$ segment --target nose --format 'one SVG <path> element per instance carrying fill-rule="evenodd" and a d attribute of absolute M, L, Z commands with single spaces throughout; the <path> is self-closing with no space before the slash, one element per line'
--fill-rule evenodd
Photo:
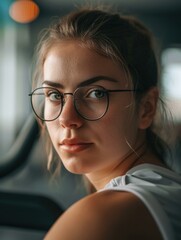
<path fill-rule="evenodd" d="M 73 97 L 72 94 L 66 94 L 66 96 L 64 96 L 64 104 L 62 110 L 62 111 L 59 117 L 59 121 L 62 127 L 65 128 L 71 128 L 69 129 L 75 128 L 73 129 L 81 127 L 81 124 L 82 126 L 84 120 L 79 116 L 75 109 L 73 101 Z"/>

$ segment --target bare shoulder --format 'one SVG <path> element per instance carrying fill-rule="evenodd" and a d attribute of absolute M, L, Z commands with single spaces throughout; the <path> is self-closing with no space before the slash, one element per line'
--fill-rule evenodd
<path fill-rule="evenodd" d="M 156 225 L 153 219 L 148 211 L 141 201 L 137 197 L 131 193 L 126 192 L 106 191 L 96 193 L 84 198 L 73 205 L 60 217 L 48 233 L 44 240 L 57 240 L 61 239 L 72 240 L 72 239 L 77 240 L 79 239 L 84 240 L 109 240 L 113 239 L 116 240 L 120 239 L 129 240 L 133 239 L 148 240 L 150 239 L 161 240 L 162 238 Z"/>

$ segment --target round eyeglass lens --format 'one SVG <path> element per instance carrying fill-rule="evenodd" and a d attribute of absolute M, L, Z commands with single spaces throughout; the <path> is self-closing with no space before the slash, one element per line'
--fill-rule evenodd
<path fill-rule="evenodd" d="M 88 86 L 84 87 L 81 87 L 76 90 L 74 94 L 74 103 L 76 111 L 85 119 L 90 120 L 97 120 L 104 116 L 108 108 L 108 103 L 109 103 L 108 99 L 108 95 L 104 88 L 103 88 L 99 86 Z"/>
<path fill-rule="evenodd" d="M 36 115 L 41 119 L 45 121 L 51 121 L 57 118 L 59 115 L 61 111 L 62 107 L 62 97 L 60 93 L 60 92 L 53 88 L 45 87 L 41 87 L 43 88 L 38 88 L 33 92 L 32 97 L 32 103 L 33 109 Z"/>

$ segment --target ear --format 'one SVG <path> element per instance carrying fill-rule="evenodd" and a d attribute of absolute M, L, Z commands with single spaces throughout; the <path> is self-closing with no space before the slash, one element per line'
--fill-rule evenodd
<path fill-rule="evenodd" d="M 159 92 L 157 87 L 154 87 L 150 89 L 142 99 L 140 104 L 139 111 L 139 129 L 146 129 L 151 126 L 152 123 L 156 112 L 158 98 L 159 96 Z"/>

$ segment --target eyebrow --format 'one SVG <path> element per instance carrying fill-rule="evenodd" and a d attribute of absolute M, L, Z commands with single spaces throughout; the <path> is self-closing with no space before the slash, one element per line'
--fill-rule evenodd
<path fill-rule="evenodd" d="M 92 84 L 93 84 L 98 81 L 105 80 L 112 82 L 118 82 L 118 80 L 111 77 L 105 76 L 100 75 L 102 76 L 97 76 L 86 80 L 80 83 L 80 85 L 79 83 L 77 87 L 81 87 L 86 86 Z M 63 90 L 64 86 L 60 83 L 57 82 L 46 80 L 44 81 L 43 81 L 42 85 L 44 84 L 48 85 L 52 87 L 58 88 L 62 88 Z"/>

